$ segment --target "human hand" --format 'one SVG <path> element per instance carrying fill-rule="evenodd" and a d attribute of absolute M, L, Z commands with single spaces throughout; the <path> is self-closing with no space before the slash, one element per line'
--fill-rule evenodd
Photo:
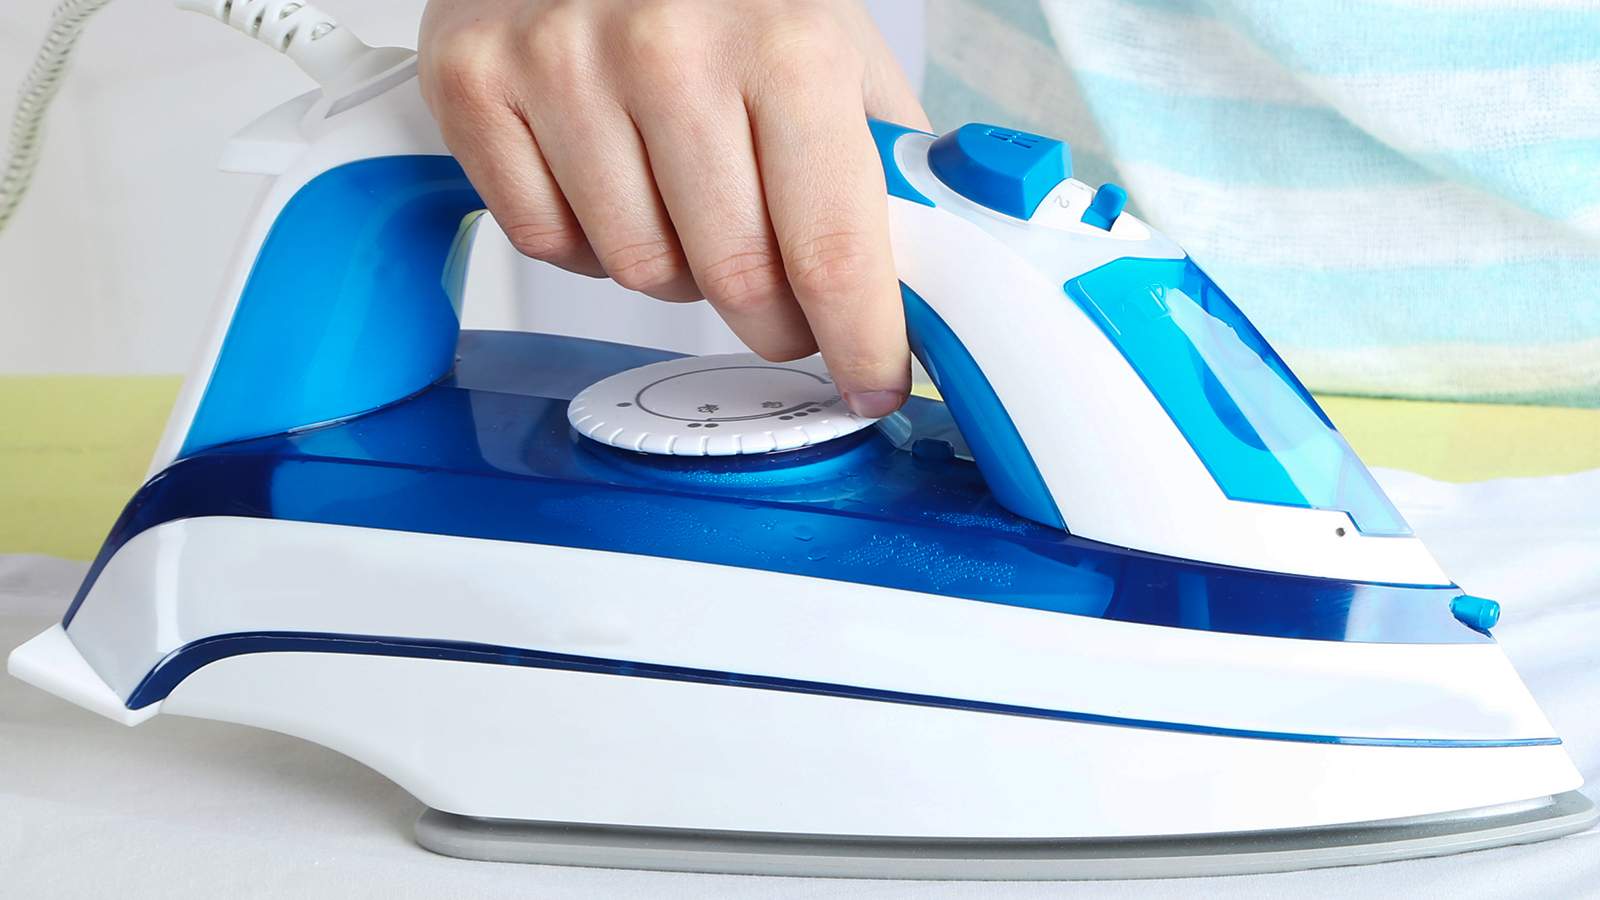
<path fill-rule="evenodd" d="M 927 129 L 926 116 L 866 12 L 853 0 L 587 0 L 430 0 L 422 23 L 419 69 L 421 87 L 450 148 L 513 243 L 523 254 L 670 301 L 707 300 L 753 351 L 773 361 L 801 358 L 820 349 L 847 403 L 857 415 L 882 416 L 901 405 L 910 387 L 909 356 L 889 241 L 883 173 L 865 121 L 870 116 Z"/>

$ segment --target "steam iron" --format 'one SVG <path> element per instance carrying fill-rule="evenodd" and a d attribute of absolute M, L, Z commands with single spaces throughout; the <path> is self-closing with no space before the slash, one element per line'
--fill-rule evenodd
<path fill-rule="evenodd" d="M 979 123 L 937 137 L 875 121 L 911 344 L 942 393 L 876 423 L 850 415 L 818 360 L 773 365 L 753 356 L 693 357 L 566 336 L 459 330 L 458 292 L 482 206 L 421 102 L 410 55 L 386 52 L 261 118 L 229 148 L 230 167 L 275 175 L 249 227 L 202 358 L 187 380 L 146 482 L 120 516 L 62 621 L 10 654 L 13 675 L 128 726 L 162 713 L 253 725 L 320 742 L 377 770 L 427 804 L 415 835 L 431 851 L 481 859 L 702 871 L 926 878 L 1140 877 L 1275 871 L 1450 853 L 1577 832 L 1597 819 L 1560 741 L 1490 634 L 1498 607 L 1454 587 L 1305 389 L 1226 295 L 1174 243 L 1125 210 L 1122 190 L 1072 180 L 1067 146 L 1045 137 Z"/>

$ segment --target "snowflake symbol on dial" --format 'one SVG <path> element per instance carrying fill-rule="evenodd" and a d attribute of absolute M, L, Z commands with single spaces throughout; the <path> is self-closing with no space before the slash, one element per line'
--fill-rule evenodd
<path fill-rule="evenodd" d="M 777 409 L 782 407 L 782 401 L 770 400 L 762 403 L 761 406 L 766 409 Z"/>
<path fill-rule="evenodd" d="M 718 404 L 707 403 L 696 408 L 700 412 L 709 414 L 717 412 L 720 408 Z"/>

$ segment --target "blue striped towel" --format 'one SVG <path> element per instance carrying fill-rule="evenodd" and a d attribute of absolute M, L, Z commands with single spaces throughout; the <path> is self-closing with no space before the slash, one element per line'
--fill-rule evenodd
<path fill-rule="evenodd" d="M 927 108 L 940 130 L 967 121 L 1000 121 L 1063 137 L 1072 145 L 1077 178 L 1128 187 L 1135 212 L 1178 239 L 1252 318 L 1314 390 L 1365 395 L 1600 406 L 1600 3 L 1552 0 L 932 0 L 928 10 Z"/>

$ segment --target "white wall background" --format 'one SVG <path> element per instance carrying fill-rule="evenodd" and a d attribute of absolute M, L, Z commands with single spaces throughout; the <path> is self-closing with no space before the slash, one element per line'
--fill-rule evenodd
<path fill-rule="evenodd" d="M 309 88 L 294 64 L 211 20 L 175 10 L 167 0 L 116 0 L 91 21 L 48 122 L 46 149 L 30 193 L 0 241 L 0 373 L 172 373 L 185 371 L 261 180 L 253 176 L 221 174 L 213 167 L 226 138 L 271 107 Z M 468 296 L 468 324 L 480 327 L 523 327 L 702 352 L 738 349 L 738 343 L 703 304 L 676 306 L 629 295 L 614 286 L 521 261 L 493 229 L 476 249 Z M 45 31 L 56 0 L 0 1 L 0 96 L 8 105 Z M 413 45 L 423 0 L 322 0 L 321 5 L 372 44 Z M 922 4 L 913 0 L 869 2 L 897 53 L 919 83 L 922 60 Z"/>

